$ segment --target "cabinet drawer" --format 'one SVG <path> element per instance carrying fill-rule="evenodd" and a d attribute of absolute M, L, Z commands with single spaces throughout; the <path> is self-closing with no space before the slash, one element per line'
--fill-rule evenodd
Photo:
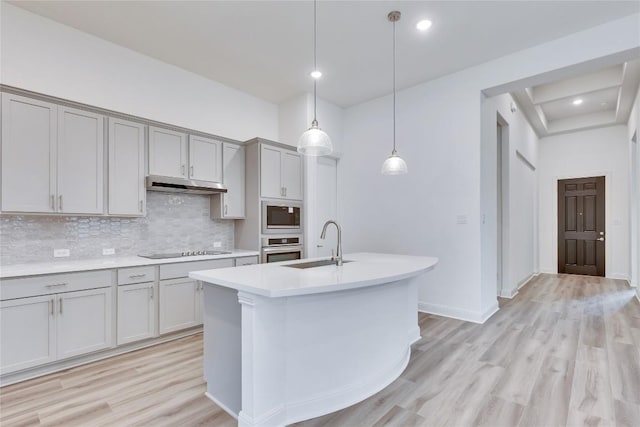
<path fill-rule="evenodd" d="M 8 279 L 0 281 L 0 299 L 5 300 L 72 291 L 84 290 L 111 286 L 112 282 L 112 270 L 101 270 L 99 271 L 94 271 L 38 276 L 24 278 Z"/>
<path fill-rule="evenodd" d="M 164 265 L 160 265 L 160 280 L 187 277 L 189 272 L 192 271 L 212 269 L 230 267 L 234 267 L 234 261 L 231 257 L 226 259 L 222 259 L 201 261 L 188 262 Z"/>
<path fill-rule="evenodd" d="M 258 264 L 258 257 L 256 256 L 251 256 L 249 257 L 236 258 L 235 261 L 235 265 L 236 267 L 241 266 Z"/>
<path fill-rule="evenodd" d="M 155 281 L 156 277 L 156 267 L 152 266 L 145 266 L 143 267 L 137 267 L 118 269 L 118 285 L 122 285 L 138 283 L 150 282 Z"/>

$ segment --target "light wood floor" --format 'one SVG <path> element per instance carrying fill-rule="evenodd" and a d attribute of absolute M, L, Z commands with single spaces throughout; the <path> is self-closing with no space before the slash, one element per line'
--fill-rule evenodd
<path fill-rule="evenodd" d="M 583 276 L 541 275 L 528 284 L 513 300 L 501 300 L 501 309 L 484 326 L 430 315 L 420 315 L 422 339 L 414 345 L 411 362 L 402 376 L 381 392 L 356 405 L 329 415 L 297 424 L 298 427 L 341 426 L 541 426 L 640 426 L 640 304 L 624 282 Z M 203 395 L 201 334 L 0 389 L 0 425 L 5 426 L 39 425 L 82 426 L 233 426 L 236 422 Z"/>

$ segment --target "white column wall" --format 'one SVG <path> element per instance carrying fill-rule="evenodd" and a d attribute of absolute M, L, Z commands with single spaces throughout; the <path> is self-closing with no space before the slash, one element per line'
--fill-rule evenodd
<path fill-rule="evenodd" d="M 506 240 L 503 250 L 506 269 L 503 274 L 502 297 L 514 297 L 519 287 L 538 271 L 538 233 L 537 184 L 538 138 L 524 115 L 517 106 L 511 95 L 505 94 L 489 98 L 483 98 L 482 112 L 483 116 L 482 127 L 482 210 L 483 214 L 482 229 L 483 237 L 482 256 L 488 266 L 483 271 L 483 281 L 494 282 L 494 293 L 482 294 L 485 305 L 495 301 L 496 289 L 497 263 L 495 257 L 497 243 L 497 193 L 496 189 L 497 175 L 497 134 L 496 129 L 497 115 L 507 122 L 508 138 L 503 140 L 503 144 L 508 144 L 508 167 L 503 200 L 508 206 L 507 218 L 503 218 Z M 492 269 L 488 262 L 494 262 Z"/>

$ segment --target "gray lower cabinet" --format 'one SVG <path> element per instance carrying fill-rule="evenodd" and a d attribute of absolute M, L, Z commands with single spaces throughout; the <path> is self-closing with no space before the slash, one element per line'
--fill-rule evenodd
<path fill-rule="evenodd" d="M 3 299 L 0 303 L 0 374 L 4 375 L 13 372 L 109 348 L 113 345 L 112 322 L 113 317 L 112 290 L 110 283 L 110 273 L 101 271 L 63 274 L 3 280 L 1 284 Z"/>
<path fill-rule="evenodd" d="M 156 315 L 157 311 L 156 306 L 157 287 L 155 282 L 140 283 L 118 286 L 117 334 L 117 344 L 120 345 L 145 339 L 152 338 L 157 336 L 156 327 Z"/>

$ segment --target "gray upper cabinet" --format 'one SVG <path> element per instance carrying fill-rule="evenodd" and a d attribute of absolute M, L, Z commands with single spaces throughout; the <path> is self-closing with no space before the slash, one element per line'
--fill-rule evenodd
<path fill-rule="evenodd" d="M 156 175 L 180 178 L 187 178 L 187 135 L 183 133 L 177 132 L 171 130 L 154 127 L 149 127 L 149 175 Z"/>
<path fill-rule="evenodd" d="M 222 142 L 212 139 L 193 135 L 189 135 L 189 179 L 216 182 L 222 182 Z"/>
<path fill-rule="evenodd" d="M 136 216 L 144 216 L 146 212 L 146 193 L 144 181 L 145 126 L 141 124 L 116 118 L 109 118 L 109 171 L 108 212 L 111 215 Z"/>
<path fill-rule="evenodd" d="M 58 175 L 57 187 L 58 201 L 58 212 L 84 214 L 103 214 L 104 166 L 104 117 L 96 114 L 60 106 L 58 110 Z"/>
<path fill-rule="evenodd" d="M 260 176 L 261 198 L 268 198 L 302 200 L 303 196 L 302 185 L 302 159 L 301 155 L 294 151 L 264 144 L 261 144 L 260 155 Z"/>
<path fill-rule="evenodd" d="M 245 218 L 245 148 L 239 145 L 223 143 L 223 182 L 228 191 L 211 197 L 211 213 L 213 218 L 232 219 L 240 219 Z"/>
<path fill-rule="evenodd" d="M 104 119 L 101 115 L 44 102 L 11 94 L 2 93 L 2 211 L 9 212 L 103 214 L 104 160 Z"/>
<path fill-rule="evenodd" d="M 2 93 L 2 210 L 6 212 L 28 212 L 49 213 L 56 212 L 56 156 L 57 134 L 57 105 L 10 94 Z"/>

